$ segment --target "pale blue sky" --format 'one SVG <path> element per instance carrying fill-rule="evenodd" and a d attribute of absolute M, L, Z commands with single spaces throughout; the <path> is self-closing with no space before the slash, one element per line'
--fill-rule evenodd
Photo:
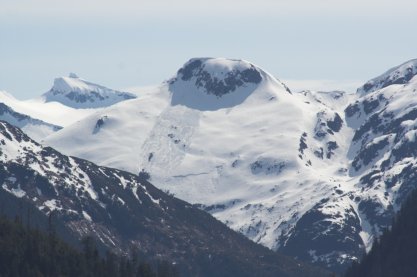
<path fill-rule="evenodd" d="M 253 62 L 288 83 L 293 89 L 310 88 L 347 89 L 351 90 L 359 84 L 402 62 L 417 57 L 417 38 L 414 33 L 417 22 L 417 1 L 409 0 L 386 1 L 362 0 L 341 1 L 333 0 L 259 0 L 255 1 L 215 0 L 206 1 L 190 0 L 166 1 L 161 0 L 145 1 L 121 0 L 117 1 L 81 0 L 64 1 L 56 0 L 0 0 L 0 90 L 5 90 L 22 99 L 36 97 L 49 89 L 55 77 L 74 72 L 85 79 L 114 88 L 126 88 L 158 84 L 172 76 L 180 66 L 190 58 L 198 56 L 241 58 Z"/>

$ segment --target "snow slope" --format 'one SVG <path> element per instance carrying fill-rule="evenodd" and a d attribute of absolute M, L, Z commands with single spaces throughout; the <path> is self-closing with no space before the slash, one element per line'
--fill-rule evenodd
<path fill-rule="evenodd" d="M 29 116 L 16 112 L 11 108 L 3 103 L 0 102 L 0 120 L 6 121 L 15 126 L 20 128 L 26 133 L 35 139 L 41 139 L 52 133 L 62 129 L 62 127 L 44 122 L 44 121 L 32 118 Z"/>
<path fill-rule="evenodd" d="M 19 129 L 0 120 L 0 198 L 9 205 L 16 207 L 15 215 L 22 216 L 22 203 L 19 198 L 23 199 L 25 207 L 33 207 L 45 215 L 45 223 L 52 220 L 55 230 L 59 230 L 63 227 L 78 240 L 88 235 L 95 239 L 99 249 L 125 255 L 129 255 L 132 249 L 138 249 L 141 259 L 166 260 L 173 263 L 181 276 L 266 276 L 308 277 L 319 276 L 328 276 L 330 273 L 268 250 L 250 241 L 243 236 L 231 230 L 208 214 L 187 203 L 160 191 L 147 181 L 135 175 L 115 169 L 100 167 L 88 161 L 63 155 L 50 147 L 44 147 L 31 139 Z M 33 212 L 28 208 L 27 216 L 33 219 Z"/>
<path fill-rule="evenodd" d="M 46 103 L 40 98 L 31 99 L 27 100 L 20 100 L 15 98 L 11 95 L 4 91 L 0 91 L 0 102 L 5 104 L 17 112 L 43 121 L 52 124 L 64 127 L 69 125 L 89 115 L 98 111 L 98 109 L 77 109 L 69 107 L 57 102 L 50 102 Z"/>

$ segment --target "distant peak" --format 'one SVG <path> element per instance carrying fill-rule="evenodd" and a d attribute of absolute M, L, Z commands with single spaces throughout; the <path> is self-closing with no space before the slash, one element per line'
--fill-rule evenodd
<path fill-rule="evenodd" d="M 387 87 L 391 85 L 398 84 L 405 84 L 409 82 L 417 73 L 417 59 L 413 59 L 390 69 L 381 75 L 375 78 L 370 80 L 357 90 L 358 93 L 362 95 Z"/>
<path fill-rule="evenodd" d="M 53 86 L 50 90 L 43 95 L 46 102 L 59 102 L 67 106 L 75 108 L 95 108 L 106 107 L 125 100 L 136 98 L 135 95 L 127 92 L 123 92 L 111 89 L 85 80 L 80 78 L 74 73 L 70 73 L 68 77 L 60 77 L 55 79 Z"/>

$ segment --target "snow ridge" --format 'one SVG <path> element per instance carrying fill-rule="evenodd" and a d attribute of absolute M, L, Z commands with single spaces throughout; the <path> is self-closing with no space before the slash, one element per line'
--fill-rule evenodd
<path fill-rule="evenodd" d="M 363 86 L 359 88 L 357 92 L 362 95 L 373 92 L 377 90 L 391 85 L 396 84 L 400 85 L 405 84 L 411 80 L 417 73 L 417 59 L 413 59 L 402 64 L 398 66 L 392 68 L 383 74 L 377 77 L 366 82 Z"/>
<path fill-rule="evenodd" d="M 55 78 L 53 87 L 47 92 L 43 96 L 45 102 L 51 102 L 55 101 L 71 107 L 79 109 L 104 107 L 112 105 L 121 101 L 137 98 L 135 95 L 127 92 L 122 92 L 104 87 L 100 85 L 89 82 L 80 78 L 76 74 L 72 73 L 67 77 Z"/>
<path fill-rule="evenodd" d="M 48 123 L 38 119 L 35 119 L 27 115 L 19 113 L 15 111 L 10 107 L 3 103 L 0 103 L 0 120 L 6 121 L 15 126 L 21 129 L 36 140 L 40 140 L 52 133 L 62 129 L 62 127 Z"/>

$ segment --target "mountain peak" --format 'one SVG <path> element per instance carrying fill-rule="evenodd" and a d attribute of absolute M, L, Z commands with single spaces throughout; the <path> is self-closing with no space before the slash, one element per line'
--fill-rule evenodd
<path fill-rule="evenodd" d="M 80 78 L 74 73 L 70 73 L 68 77 L 60 77 L 55 79 L 53 86 L 50 90 L 43 95 L 45 102 L 52 102 L 54 101 L 59 102 L 67 106 L 75 108 L 96 108 L 109 106 L 125 100 L 136 98 L 136 96 L 127 92 L 123 92 L 107 88 L 98 84 L 92 83 Z"/>
<path fill-rule="evenodd" d="M 221 58 L 193 58 L 186 63 L 177 73 L 177 79 L 194 83 L 196 87 L 202 89 L 205 93 L 220 97 L 248 84 L 259 84 L 262 80 L 261 70 L 252 64 L 246 61 Z"/>
<path fill-rule="evenodd" d="M 235 106 L 241 103 L 262 85 L 270 84 L 277 85 L 282 89 L 289 91 L 285 85 L 260 68 L 247 61 L 243 60 L 220 58 L 194 58 L 185 63 L 178 71 L 175 77 L 169 81 L 170 90 L 172 93 L 172 105 L 184 105 L 195 109 L 204 110 L 215 110 Z M 265 98 L 270 98 L 274 96 L 268 94 Z M 266 93 L 267 88 L 260 93 Z"/>
<path fill-rule="evenodd" d="M 394 84 L 405 84 L 409 82 L 417 73 L 417 59 L 413 59 L 406 62 L 398 66 L 392 68 L 387 71 L 381 75 L 377 77 L 366 82 L 363 86 L 359 88 L 357 92 L 362 95 L 375 91 L 379 89 L 387 87 Z"/>
<path fill-rule="evenodd" d="M 78 75 L 72 72 L 70 73 L 69 74 L 69 78 L 79 78 Z"/>

